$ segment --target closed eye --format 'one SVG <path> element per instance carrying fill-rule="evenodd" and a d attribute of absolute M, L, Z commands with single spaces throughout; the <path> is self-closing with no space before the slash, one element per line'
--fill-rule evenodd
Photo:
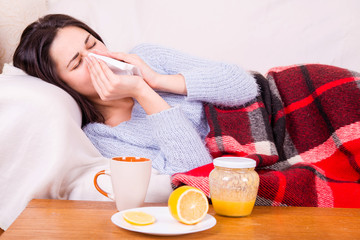
<path fill-rule="evenodd" d="M 88 48 L 91 49 L 94 47 L 96 47 L 94 46 L 98 43 L 95 41 L 94 41 L 93 45 L 92 45 Z"/>
<path fill-rule="evenodd" d="M 81 64 L 82 63 L 82 59 L 81 57 L 78 63 L 73 69 L 74 70 L 78 68 Z M 91 49 L 95 47 L 97 43 L 95 40 L 94 43 L 87 49 Z"/>
<path fill-rule="evenodd" d="M 76 63 L 76 66 L 72 69 L 74 70 L 78 68 L 82 62 L 82 58 L 81 57 L 79 61 L 77 65 Z"/>

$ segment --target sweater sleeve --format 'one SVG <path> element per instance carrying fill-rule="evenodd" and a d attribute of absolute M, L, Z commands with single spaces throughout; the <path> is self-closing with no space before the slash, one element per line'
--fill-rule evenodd
<path fill-rule="evenodd" d="M 160 153 L 153 162 L 153 167 L 161 172 L 170 174 L 188 171 L 195 168 L 212 162 L 212 159 L 201 138 L 188 119 L 184 115 L 180 107 L 174 107 L 159 113 L 147 116 L 153 130 L 153 135 L 161 150 Z"/>
<path fill-rule="evenodd" d="M 239 66 L 230 64 L 202 59 L 185 54 L 175 50 L 149 44 L 142 44 L 133 49 L 132 52 L 138 55 L 146 62 L 155 69 L 160 69 L 162 73 L 171 74 L 182 74 L 185 79 L 187 90 L 187 99 L 193 101 L 198 101 L 207 102 L 219 105 L 230 106 L 238 106 L 250 101 L 256 97 L 258 92 L 258 88 L 254 77 Z"/>

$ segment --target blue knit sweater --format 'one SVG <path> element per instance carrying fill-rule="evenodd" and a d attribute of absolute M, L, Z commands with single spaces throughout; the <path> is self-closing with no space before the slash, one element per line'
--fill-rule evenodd
<path fill-rule="evenodd" d="M 131 52 L 138 55 L 155 71 L 161 74 L 182 74 L 185 79 L 187 90 L 187 96 L 158 92 L 172 108 L 152 115 L 147 115 L 140 105 L 135 101 L 132 112 L 131 119 L 114 127 L 99 123 L 91 123 L 85 126 L 83 130 L 102 155 L 109 158 L 116 156 L 138 156 L 152 159 L 153 168 L 164 174 L 172 174 L 186 171 L 210 163 L 212 159 L 205 146 L 204 140 L 209 131 L 209 127 L 204 113 L 203 102 L 207 102 L 229 106 L 238 106 L 247 102 L 256 97 L 258 89 L 254 78 L 238 66 L 196 58 L 174 50 L 148 44 L 143 44 L 134 48 Z"/>

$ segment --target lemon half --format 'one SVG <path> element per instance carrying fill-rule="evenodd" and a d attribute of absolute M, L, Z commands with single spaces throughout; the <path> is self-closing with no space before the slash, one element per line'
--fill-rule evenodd
<path fill-rule="evenodd" d="M 171 215 L 180 222 L 186 224 L 195 224 L 201 221 L 206 215 L 208 211 L 209 205 L 208 200 L 205 194 L 199 189 L 194 187 L 188 186 L 182 186 L 173 191 L 170 196 L 168 200 L 168 205 Z"/>

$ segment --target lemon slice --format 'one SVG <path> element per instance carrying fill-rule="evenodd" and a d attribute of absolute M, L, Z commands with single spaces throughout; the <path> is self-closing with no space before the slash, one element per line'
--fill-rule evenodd
<path fill-rule="evenodd" d="M 141 226 L 153 224 L 155 221 L 156 220 L 155 217 L 147 213 L 139 211 L 128 211 L 124 213 L 122 215 L 125 221 L 131 224 Z"/>
<path fill-rule="evenodd" d="M 171 215 L 180 222 L 186 224 L 195 224 L 201 221 L 206 215 L 209 207 L 208 200 L 205 194 L 200 190 L 194 187 L 188 186 L 182 186 L 173 191 L 170 196 L 168 201 L 168 205 Z"/>

